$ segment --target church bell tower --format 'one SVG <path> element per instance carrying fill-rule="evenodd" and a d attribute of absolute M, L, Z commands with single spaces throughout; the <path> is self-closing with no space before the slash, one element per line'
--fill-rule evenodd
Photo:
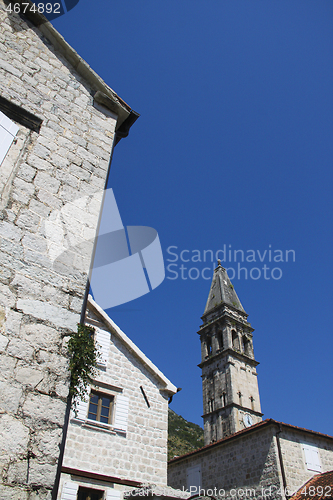
<path fill-rule="evenodd" d="M 252 337 L 253 328 L 247 320 L 247 316 L 230 281 L 226 271 L 218 260 L 218 265 L 214 272 L 213 278 L 205 310 L 202 317 L 203 323 L 198 333 L 200 335 L 202 360 L 199 366 L 202 370 L 204 435 L 205 446 L 261 421 L 262 417 L 259 394 L 256 367 L 258 363 L 254 357 Z"/>

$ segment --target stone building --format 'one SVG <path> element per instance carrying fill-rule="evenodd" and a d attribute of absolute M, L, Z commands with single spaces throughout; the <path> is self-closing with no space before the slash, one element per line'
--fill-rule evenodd
<path fill-rule="evenodd" d="M 66 338 L 77 328 L 85 292 L 91 247 L 94 239 L 113 146 L 127 134 L 138 115 L 92 70 L 40 14 L 27 11 L 25 15 L 7 12 L 8 1 L 0 0 L 0 163 L 1 245 L 0 268 L 0 348 L 1 362 L 0 385 L 1 396 L 0 425 L 0 499 L 16 500 L 49 498 L 55 479 L 69 384 L 68 362 L 65 346 Z M 76 244 L 86 244 L 89 251 L 82 256 L 71 251 Z"/>
<path fill-rule="evenodd" d="M 76 416 L 72 411 L 67 437 L 58 498 L 62 500 L 74 500 L 88 497 L 96 500 L 122 498 L 124 491 L 146 484 L 153 484 L 166 488 L 167 480 L 167 449 L 168 401 L 178 390 L 120 329 L 90 297 L 88 305 L 87 323 L 95 328 L 95 338 L 100 350 L 100 355 L 97 373 L 86 402 L 81 402 Z"/>
<path fill-rule="evenodd" d="M 265 498 L 280 499 L 288 498 L 316 473 L 329 471 L 333 470 L 333 437 L 278 422 L 272 419 L 268 419 L 193 452 L 181 457 L 177 457 L 170 461 L 168 467 L 168 484 L 174 488 L 192 488 L 191 493 L 196 495 L 199 487 L 209 495 L 220 497 L 228 496 L 235 498 Z"/>
<path fill-rule="evenodd" d="M 252 338 L 253 329 L 247 321 L 247 316 L 229 279 L 226 271 L 219 263 L 215 271 L 199 334 L 201 342 L 202 360 L 199 366 L 202 370 L 205 445 L 203 448 L 173 459 L 168 463 L 168 484 L 177 489 L 187 488 L 191 493 L 217 497 L 258 498 L 268 497 L 281 500 L 290 496 L 315 474 L 333 470 L 333 437 L 279 422 L 272 419 L 262 420 L 256 369 L 257 363 L 254 357 Z"/>

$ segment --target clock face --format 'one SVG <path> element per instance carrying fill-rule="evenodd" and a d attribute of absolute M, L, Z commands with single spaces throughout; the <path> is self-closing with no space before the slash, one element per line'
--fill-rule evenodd
<path fill-rule="evenodd" d="M 243 420 L 245 427 L 249 427 L 253 425 L 253 423 L 252 416 L 249 414 L 245 414 L 243 418 Z"/>

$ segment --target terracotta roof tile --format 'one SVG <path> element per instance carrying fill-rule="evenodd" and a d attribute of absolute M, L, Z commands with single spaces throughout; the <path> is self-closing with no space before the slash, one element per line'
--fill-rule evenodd
<path fill-rule="evenodd" d="M 333 470 L 328 472 L 322 473 L 314 476 L 297 491 L 289 500 L 329 500 L 333 498 Z"/>

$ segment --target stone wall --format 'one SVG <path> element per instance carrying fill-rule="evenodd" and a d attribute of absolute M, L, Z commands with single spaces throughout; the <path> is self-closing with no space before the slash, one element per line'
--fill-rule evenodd
<path fill-rule="evenodd" d="M 168 484 L 174 488 L 180 489 L 189 487 L 187 476 L 188 469 L 197 465 L 201 467 L 201 488 L 205 490 L 206 494 L 214 496 L 228 496 L 237 497 L 236 490 L 242 498 L 242 491 L 248 490 L 246 497 L 253 497 L 260 498 L 263 494 L 263 489 L 271 488 L 275 491 L 281 487 L 281 476 L 279 471 L 276 445 L 273 438 L 274 433 L 272 428 L 264 428 L 256 431 L 238 436 L 232 439 L 227 439 L 219 445 L 211 445 L 199 452 L 179 460 L 175 459 L 169 462 L 168 473 Z M 281 498 L 276 494 L 272 498 Z"/>
<path fill-rule="evenodd" d="M 283 426 L 280 437 L 282 456 L 286 474 L 287 484 L 287 488 L 292 495 L 315 474 L 319 472 L 308 470 L 307 467 L 302 444 L 305 443 L 317 447 L 319 455 L 319 459 L 321 467 L 321 472 L 325 472 L 333 470 L 333 439 L 318 435 L 308 433 L 301 430 L 293 430 Z"/>
<path fill-rule="evenodd" d="M 99 426 L 87 420 L 81 421 L 72 414 L 69 426 L 65 450 L 64 467 L 115 477 L 127 480 L 163 485 L 167 484 L 167 436 L 168 414 L 168 399 L 160 382 L 144 365 L 123 343 L 115 334 L 111 333 L 109 354 L 107 364 L 104 368 L 99 370 L 95 378 L 95 384 L 103 393 L 103 387 L 113 390 L 116 395 L 120 392 L 129 400 L 127 432 L 119 432 L 111 428 Z M 106 326 L 102 323 L 90 312 L 90 324 L 106 331 Z M 142 387 L 149 403 L 149 408 L 140 387 Z M 117 405 L 117 395 L 114 399 Z"/>
<path fill-rule="evenodd" d="M 1 206 L 0 239 L 0 321 L 1 329 L 0 342 L 1 364 L 0 384 L 1 394 L 0 424 L 1 428 L 0 453 L 1 499 L 14 499 L 41 498 L 49 498 L 55 475 L 69 383 L 68 362 L 64 345 L 66 338 L 77 328 L 87 276 L 83 269 L 71 270 L 69 261 L 55 267 L 55 259 L 65 246 L 61 238 L 62 227 L 58 223 L 60 210 L 69 205 L 70 230 L 75 243 L 95 235 L 101 196 L 104 185 L 118 117 L 102 106 L 94 106 L 91 85 L 75 71 L 61 52 L 56 50 L 37 28 L 16 15 L 8 15 L 2 0 L 0 4 L 0 95 L 43 120 L 39 134 L 21 125 L 16 142 L 11 148 L 1 167 L 0 176 Z"/>
<path fill-rule="evenodd" d="M 187 476 L 189 468 L 200 465 L 201 473 L 201 487 L 206 490 L 215 488 L 225 490 L 225 494 L 235 497 L 241 497 L 244 490 L 249 489 L 248 496 L 259 498 L 265 495 L 273 499 L 285 499 L 285 490 L 282 477 L 282 468 L 284 469 L 287 496 L 290 496 L 314 475 L 320 472 L 326 472 L 333 469 L 333 441 L 331 437 L 279 423 L 271 420 L 259 423 L 257 429 L 249 429 L 182 458 L 172 460 L 169 464 L 168 471 L 168 484 L 176 489 L 189 488 Z M 303 449 L 302 442 L 315 446 L 318 450 L 321 468 L 317 471 L 308 469 Z M 282 461 L 282 466 L 280 461 L 278 449 L 278 438 L 280 442 Z"/>

